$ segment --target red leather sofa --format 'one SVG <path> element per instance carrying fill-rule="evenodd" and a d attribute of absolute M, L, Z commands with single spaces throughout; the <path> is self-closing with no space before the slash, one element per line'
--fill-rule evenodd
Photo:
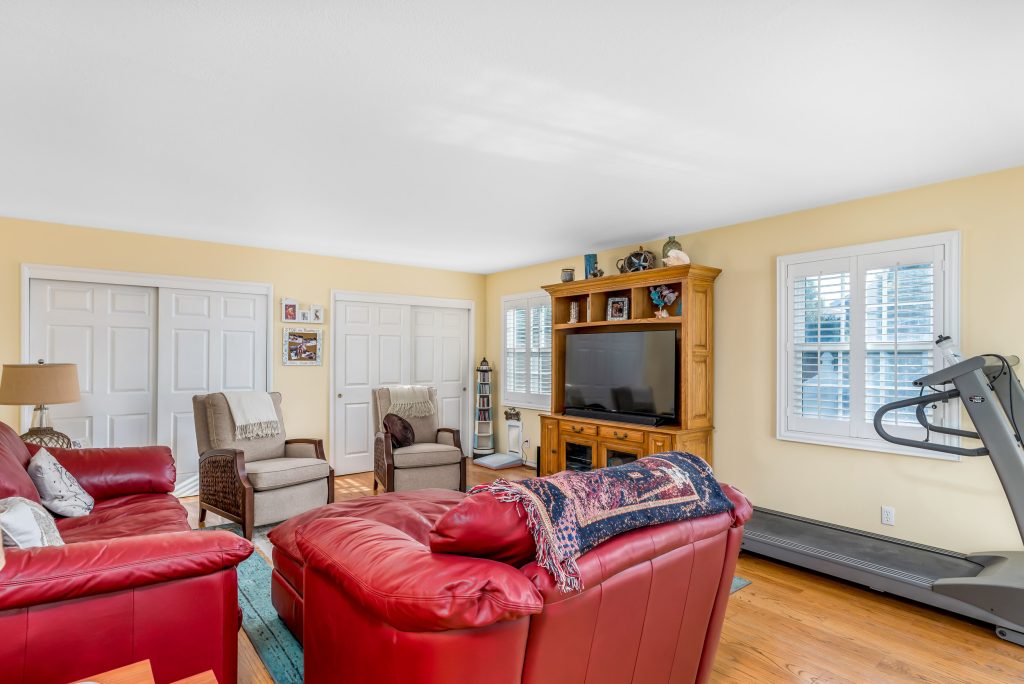
<path fill-rule="evenodd" d="M 65 546 L 6 550 L 6 566 L 0 570 L 0 680 L 7 684 L 36 684 L 68 682 L 149 658 L 157 682 L 171 682 L 212 668 L 220 683 L 237 681 L 237 633 L 240 625 L 235 566 L 253 552 L 251 543 L 228 532 L 190 532 L 185 509 L 172 495 L 176 470 L 166 446 L 115 449 L 49 450 L 97 501 L 89 516 L 56 520 Z M 19 496 L 39 502 L 38 494 L 25 469 L 32 453 L 8 425 L 0 423 L 0 498 Z"/>
<path fill-rule="evenodd" d="M 502 682 L 614 684 L 709 681 L 744 526 L 752 507 L 741 493 L 723 484 L 736 510 L 714 516 L 635 530 L 612 538 L 578 560 L 584 590 L 561 594 L 546 571 L 531 560 L 532 546 L 521 508 L 475 495 L 460 507 L 466 495 L 444 490 L 423 490 L 370 497 L 326 506 L 285 522 L 273 531 L 275 606 L 292 630 L 304 640 L 306 681 L 315 684 L 343 679 L 349 682 Z M 462 554 L 434 552 L 450 543 L 455 535 Z"/>

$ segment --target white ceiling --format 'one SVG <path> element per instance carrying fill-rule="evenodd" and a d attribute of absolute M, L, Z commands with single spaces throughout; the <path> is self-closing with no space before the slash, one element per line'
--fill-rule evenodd
<path fill-rule="evenodd" d="M 485 273 L 666 235 L 686 232 L 1024 163 L 1024 2 L 908 0 L 504 1 L 261 0 L 1 0 L 0 5 L 0 215 Z"/>

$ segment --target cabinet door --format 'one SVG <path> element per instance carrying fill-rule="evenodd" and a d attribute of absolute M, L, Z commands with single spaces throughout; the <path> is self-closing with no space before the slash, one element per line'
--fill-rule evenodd
<path fill-rule="evenodd" d="M 548 418 L 541 418 L 541 441 L 540 474 L 545 475 L 552 474 L 562 469 L 559 466 L 559 454 L 558 421 Z"/>
<path fill-rule="evenodd" d="M 598 461 L 599 467 L 606 467 L 620 465 L 635 461 L 645 455 L 644 448 L 640 445 L 624 442 L 601 441 L 599 448 L 599 452 Z"/>
<path fill-rule="evenodd" d="M 651 455 L 672 450 L 672 436 L 667 434 L 659 433 L 649 433 L 647 441 L 647 455 Z"/>
<path fill-rule="evenodd" d="M 596 439 L 562 432 L 559 441 L 558 465 L 560 470 L 566 470 L 587 471 L 598 467 L 598 443 Z"/>

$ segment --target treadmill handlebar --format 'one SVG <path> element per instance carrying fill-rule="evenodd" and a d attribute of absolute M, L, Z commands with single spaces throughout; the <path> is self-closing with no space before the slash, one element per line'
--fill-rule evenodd
<path fill-rule="evenodd" d="M 913 381 L 913 385 L 917 387 L 937 386 L 951 383 L 956 377 L 981 369 L 988 378 L 993 379 L 1003 371 L 1003 362 L 999 357 L 988 355 L 980 355 L 968 359 L 925 376 Z M 1011 367 L 1018 365 L 1020 361 L 1019 357 L 1011 355 L 1003 357 Z"/>
<path fill-rule="evenodd" d="M 985 448 L 970 449 L 899 437 L 888 433 L 884 428 L 883 421 L 885 414 L 899 409 L 916 406 L 918 419 L 924 427 L 940 433 L 969 437 L 977 437 L 976 433 L 931 426 L 924 415 L 924 406 L 935 401 L 943 401 L 960 397 L 960 392 L 954 389 L 891 402 L 884 405 L 874 415 L 874 428 L 879 435 L 888 442 L 904 446 L 968 457 L 986 456 L 990 452 Z M 966 364 L 982 357 L 976 357 L 945 370 Z M 970 370 L 977 370 L 982 365 L 976 365 Z M 932 376 L 920 379 L 922 383 Z"/>

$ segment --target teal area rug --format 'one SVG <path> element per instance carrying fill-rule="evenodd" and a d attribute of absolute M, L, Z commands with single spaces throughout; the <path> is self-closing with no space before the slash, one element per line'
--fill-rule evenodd
<path fill-rule="evenodd" d="M 271 547 L 266 535 L 275 525 L 267 525 L 254 529 L 253 541 L 258 550 L 238 566 L 237 572 L 240 604 L 243 612 L 243 628 L 274 681 L 278 684 L 302 684 L 304 672 L 303 653 L 302 647 L 281 620 L 271 602 L 271 567 L 261 551 L 270 557 Z M 231 531 L 241 536 L 241 527 L 235 523 L 201 529 Z"/>
<path fill-rule="evenodd" d="M 736 593 L 738 591 L 751 584 L 751 581 L 737 576 L 734 576 L 730 590 L 730 594 Z"/>
<path fill-rule="evenodd" d="M 255 528 L 252 541 L 258 549 L 238 567 L 239 602 L 243 612 L 243 628 L 274 681 L 278 684 L 302 684 L 304 673 L 303 652 L 302 647 L 285 626 L 272 605 L 270 593 L 271 581 L 271 567 L 267 560 L 271 555 L 271 546 L 266 534 L 276 525 L 268 525 Z M 748 580 L 737 576 L 732 579 L 730 594 L 735 593 L 752 583 Z M 200 529 L 230 531 L 241 536 L 241 527 L 234 523 Z"/>

